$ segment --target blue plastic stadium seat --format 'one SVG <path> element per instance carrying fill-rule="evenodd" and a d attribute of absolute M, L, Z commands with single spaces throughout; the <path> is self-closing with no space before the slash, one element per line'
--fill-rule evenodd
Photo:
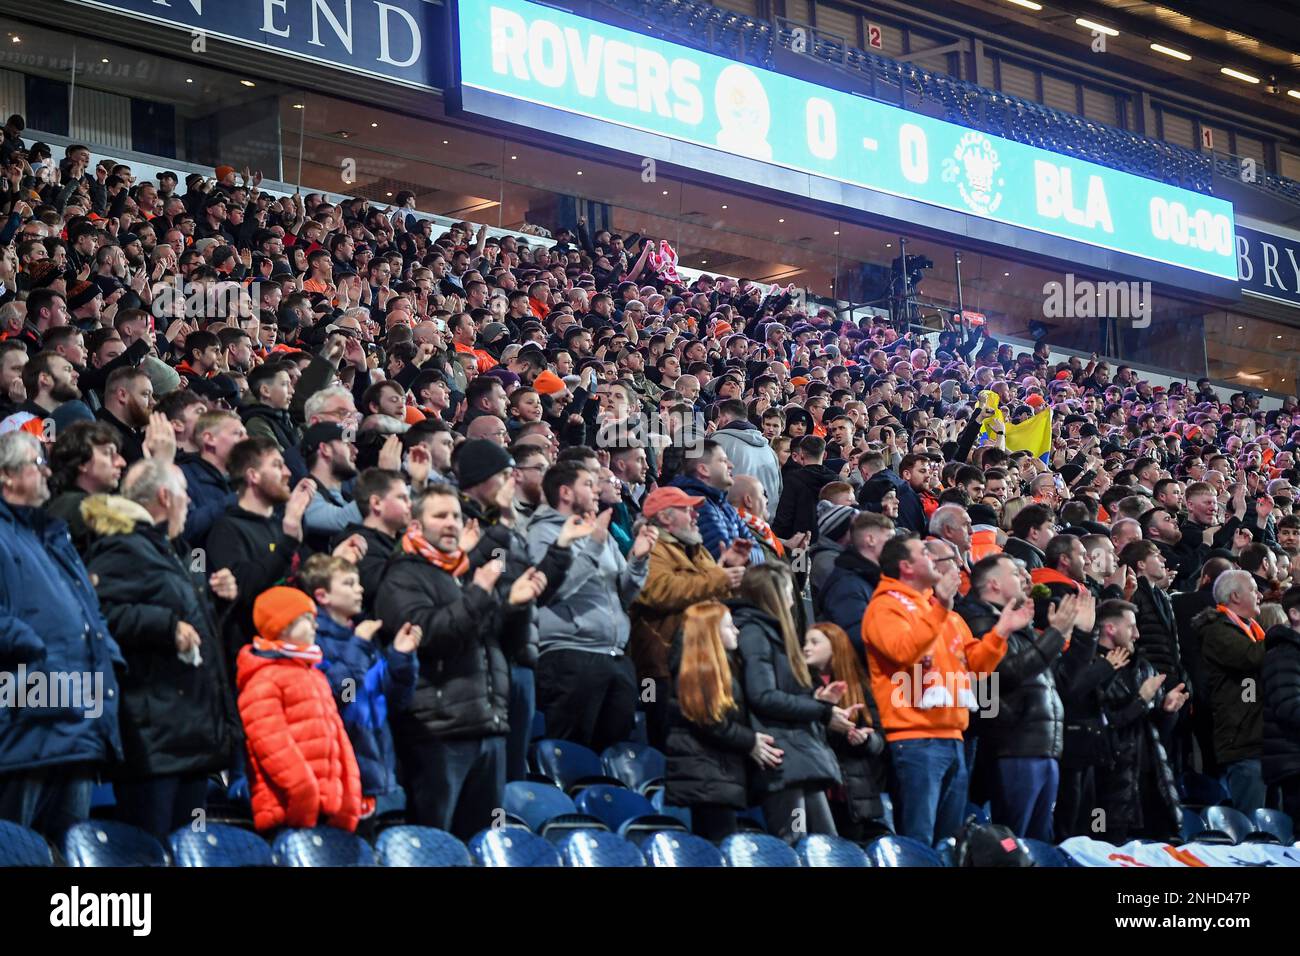
<path fill-rule="evenodd" d="M 942 867 L 944 864 L 939 852 L 912 838 L 896 836 L 886 836 L 876 840 L 867 847 L 866 853 L 872 865 L 878 867 Z"/>
<path fill-rule="evenodd" d="M 1193 842 L 1196 835 L 1200 833 L 1206 829 L 1205 822 L 1199 810 L 1184 804 L 1181 808 L 1182 812 L 1181 835 L 1184 842 Z"/>
<path fill-rule="evenodd" d="M 693 867 L 724 867 L 723 857 L 718 848 L 704 838 L 687 833 L 660 832 L 647 837 L 641 844 L 641 850 L 649 866 L 656 867 L 688 868 Z"/>
<path fill-rule="evenodd" d="M 689 832 L 689 824 L 675 815 L 663 814 L 637 817 L 624 822 L 617 831 L 618 835 L 636 845 L 649 834 L 664 832 Z"/>
<path fill-rule="evenodd" d="M 976 823 L 983 825 L 987 825 L 991 823 L 991 811 L 988 804 L 976 804 L 972 802 L 968 802 L 963 819 L 968 819 L 974 815 Z"/>
<path fill-rule="evenodd" d="M 596 817 L 583 813 L 561 814 L 547 821 L 540 834 L 550 841 L 554 842 L 561 838 L 564 833 L 576 830 L 593 830 L 608 831 L 608 827 Z"/>
<path fill-rule="evenodd" d="M 553 845 L 542 837 L 517 829 L 504 828 L 483 830 L 469 842 L 470 853 L 481 866 L 490 867 L 558 867 L 562 865 L 559 854 Z"/>
<path fill-rule="evenodd" d="M 373 849 L 361 837 L 337 828 L 320 826 L 310 829 L 293 829 L 282 832 L 275 840 L 273 846 L 273 860 L 275 865 L 287 867 L 341 867 L 372 866 L 376 865 Z"/>
<path fill-rule="evenodd" d="M 567 792 L 572 794 L 587 786 L 600 783 L 621 785 L 618 781 L 606 774 L 600 759 L 593 751 L 579 744 L 552 738 L 535 741 L 532 749 L 534 766 L 536 770 Z"/>
<path fill-rule="evenodd" d="M 800 866 L 799 857 L 792 848 L 782 841 L 767 834 L 742 832 L 733 834 L 722 841 L 720 848 L 727 865 L 731 867 L 766 867 L 770 868 L 783 867 L 787 868 Z"/>
<path fill-rule="evenodd" d="M 651 801 L 656 813 L 676 819 L 689 831 L 692 825 L 690 808 L 665 803 L 665 791 L 656 789 L 651 797 Z"/>
<path fill-rule="evenodd" d="M 76 823 L 66 831 L 63 838 L 63 855 L 69 866 L 84 867 L 139 867 L 166 866 L 168 862 L 165 849 L 149 833 L 124 823 L 108 820 L 91 820 Z"/>
<path fill-rule="evenodd" d="M 1230 802 L 1230 793 L 1220 780 L 1204 774 L 1189 771 L 1183 774 L 1179 787 L 1184 803 L 1197 808 L 1221 805 Z"/>
<path fill-rule="evenodd" d="M 605 831 L 589 830 L 580 830 L 567 833 L 555 844 L 565 867 L 644 867 L 646 863 L 642 853 L 631 843 L 619 836 Z"/>
<path fill-rule="evenodd" d="M 172 833 L 168 841 L 174 864 L 183 867 L 263 867 L 272 865 L 272 850 L 265 840 L 255 833 L 236 827 L 208 822 L 204 831 L 196 831 L 187 826 Z"/>
<path fill-rule="evenodd" d="M 603 784 L 597 784 L 585 788 L 577 797 L 575 803 L 578 811 L 594 816 L 616 832 L 624 823 L 635 818 L 655 815 L 654 807 L 646 797 L 627 789 Z"/>
<path fill-rule="evenodd" d="M 375 849 L 380 865 L 387 867 L 467 867 L 473 865 L 468 850 L 457 838 L 445 831 L 429 827 L 409 825 L 386 828 L 376 840 Z"/>
<path fill-rule="evenodd" d="M 1046 842 L 1029 838 L 1022 838 L 1020 841 L 1037 867 L 1066 868 L 1078 866 L 1067 853 L 1058 847 Z"/>
<path fill-rule="evenodd" d="M 530 741 L 536 741 L 545 737 L 546 723 L 544 713 L 540 711 L 535 711 L 532 719 L 530 731 Z"/>
<path fill-rule="evenodd" d="M 1203 816 L 1207 830 L 1225 833 L 1232 839 L 1233 843 L 1240 843 L 1246 840 L 1256 829 L 1254 822 L 1243 813 L 1230 807 L 1218 806 L 1211 806 L 1205 810 Z"/>
<path fill-rule="evenodd" d="M 0 867 L 45 867 L 54 865 L 53 851 L 42 835 L 37 832 L 8 821 L 0 820 Z"/>
<path fill-rule="evenodd" d="M 631 789 L 643 794 L 653 788 L 662 788 L 666 774 L 666 756 L 649 745 L 632 742 L 625 742 L 608 747 L 600 756 L 606 773 L 618 780 Z"/>
<path fill-rule="evenodd" d="M 549 839 L 555 839 L 564 832 L 581 829 L 609 829 L 603 821 L 587 813 L 578 812 L 571 798 L 551 782 L 517 781 L 508 784 L 505 796 L 506 826 L 519 825 Z"/>
<path fill-rule="evenodd" d="M 866 867 L 870 865 L 864 852 L 859 846 L 845 839 L 822 834 L 811 834 L 806 836 L 796 844 L 795 849 L 802 864 L 807 867 Z"/>
<path fill-rule="evenodd" d="M 586 788 L 577 796 L 576 804 L 579 811 L 595 818 L 622 837 L 636 844 L 647 834 L 664 830 L 684 830 L 689 828 L 675 816 L 657 813 L 652 802 L 640 794 L 619 786 L 597 784 Z"/>
<path fill-rule="evenodd" d="M 1288 845 L 1294 841 L 1294 824 L 1291 818 L 1281 810 L 1260 808 L 1255 811 L 1254 821 L 1259 832 L 1273 835 L 1282 843 Z"/>
<path fill-rule="evenodd" d="M 526 781 L 512 781 L 505 786 L 504 808 L 507 813 L 522 819 L 533 832 L 540 833 L 548 821 L 562 815 L 577 813 L 576 808 L 572 799 L 555 785 Z"/>

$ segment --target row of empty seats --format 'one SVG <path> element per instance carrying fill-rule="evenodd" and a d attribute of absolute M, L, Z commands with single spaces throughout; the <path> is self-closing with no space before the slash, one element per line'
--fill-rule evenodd
<path fill-rule="evenodd" d="M 1263 808 L 1256 809 L 1252 816 L 1227 806 L 1212 806 L 1201 809 L 1183 805 L 1182 835 L 1185 842 L 1237 844 L 1255 842 L 1290 844 L 1294 842 L 1294 824 L 1288 815 L 1279 810 Z"/>
<path fill-rule="evenodd" d="M 0 867 L 46 867 L 61 862 L 73 867 L 342 867 L 361 866 L 416 867 L 524 867 L 547 866 L 592 867 L 943 867 L 953 865 L 955 841 L 950 839 L 934 849 L 910 838 L 888 835 L 861 846 L 843 838 L 807 835 L 793 848 L 763 832 L 739 831 L 716 845 L 689 833 L 677 819 L 641 813 L 652 806 L 641 795 L 600 784 L 582 790 L 577 807 L 556 787 L 535 782 L 516 782 L 507 799 L 514 807 L 504 825 L 479 832 L 466 846 L 449 833 L 426 827 L 399 825 L 382 830 L 372 844 L 357 835 L 326 827 L 282 831 L 271 843 L 243 828 L 214 823 L 198 830 L 187 827 L 172 833 L 165 847 L 145 832 L 117 821 L 85 821 L 67 830 L 58 853 L 36 832 L 0 820 Z M 1209 807 L 1203 812 L 1184 807 L 1184 840 L 1189 843 L 1236 844 L 1255 842 L 1291 844 L 1294 836 L 1293 822 L 1279 811 L 1257 810 L 1254 820 L 1229 807 Z M 1065 867 L 1078 865 L 1062 849 L 1040 841 L 1017 840 L 1037 866 Z M 622 805 L 606 798 L 620 792 L 632 800 Z M 982 820 L 985 808 L 972 806 L 971 815 Z"/>
<path fill-rule="evenodd" d="M 600 783 L 625 787 L 640 794 L 646 795 L 663 788 L 667 769 L 665 755 L 649 745 L 629 741 L 611 746 L 599 755 L 585 746 L 564 740 L 543 738 L 535 741 L 530 749 L 530 767 L 534 778 L 549 781 L 569 793 L 575 793 L 587 786 Z"/>
<path fill-rule="evenodd" d="M 718 847 L 690 834 L 690 810 L 665 804 L 666 757 L 651 746 L 630 741 L 610 747 L 601 755 L 571 742 L 545 738 L 535 741 L 530 753 L 530 779 L 507 784 L 503 820 L 465 845 L 451 835 L 422 826 L 388 825 L 371 845 L 359 837 L 329 828 L 281 833 L 270 845 L 239 819 L 234 826 L 213 823 L 198 832 L 187 828 L 172 834 L 165 849 L 145 833 L 113 821 L 94 820 L 71 829 L 61 845 L 62 859 L 70 865 L 105 866 L 343 866 L 366 865 L 407 866 L 521 866 L 544 865 L 593 866 L 951 866 L 954 840 L 933 849 L 906 837 L 885 836 L 865 846 L 822 836 L 808 836 L 793 850 L 766 834 L 761 811 L 752 809 L 739 816 L 740 831 Z M 1183 802 L 1183 842 L 1230 844 L 1249 842 L 1293 843 L 1294 822 L 1282 811 L 1261 808 L 1250 817 L 1228 806 L 1228 793 L 1221 780 L 1189 772 L 1179 782 Z M 55 851 L 36 833 L 0 823 L 0 866 L 52 865 Z M 1033 840 L 1020 841 L 1039 866 L 1075 865 L 1060 848 Z M 985 825 L 990 821 L 989 806 L 971 803 L 965 816 Z M 886 822 L 892 829 L 892 808 L 885 794 Z"/>
<path fill-rule="evenodd" d="M 794 848 L 764 833 L 738 832 L 716 845 L 684 831 L 658 831 L 627 838 L 603 829 L 572 829 L 544 837 L 521 828 L 507 826 L 483 831 L 465 845 L 447 832 L 425 827 L 397 826 L 383 830 L 372 845 L 357 835 L 326 827 L 284 831 L 270 844 L 256 834 L 237 827 L 214 824 L 199 832 L 186 827 L 170 835 L 166 848 L 142 830 L 114 821 L 88 821 L 72 826 L 60 846 L 61 861 L 39 833 L 0 820 L 0 867 L 49 867 L 61 862 L 74 867 L 463 867 L 477 865 L 487 867 L 939 867 L 951 865 L 951 844 L 937 850 L 906 838 L 886 835 L 863 847 L 839 837 L 807 835 Z M 1076 865 L 1059 848 L 1029 840 L 1021 841 L 1037 865 L 1059 867 Z"/>

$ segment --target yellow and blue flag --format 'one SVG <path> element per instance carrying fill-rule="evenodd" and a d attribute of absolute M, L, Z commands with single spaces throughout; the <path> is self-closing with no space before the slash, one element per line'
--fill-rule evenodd
<path fill-rule="evenodd" d="M 1005 450 L 1009 452 L 1028 450 L 1035 456 L 1046 463 L 1049 459 L 1052 445 L 1052 417 L 1050 408 L 1045 408 L 1033 416 L 1019 423 L 1006 423 L 1005 428 Z"/>

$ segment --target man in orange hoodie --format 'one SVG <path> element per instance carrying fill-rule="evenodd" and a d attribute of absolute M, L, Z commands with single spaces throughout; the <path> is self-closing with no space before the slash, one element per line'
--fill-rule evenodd
<path fill-rule="evenodd" d="M 862 628 L 873 694 L 881 715 L 881 725 L 890 749 L 895 781 L 893 796 L 896 832 L 931 845 L 958 832 L 965 808 L 969 786 L 962 739 L 972 710 L 978 707 L 970 675 L 992 673 L 1006 652 L 1006 636 L 1031 621 L 1031 604 L 1005 610 L 993 629 L 977 639 L 951 607 L 961 581 L 955 553 L 947 542 L 933 542 L 931 548 L 914 536 L 893 539 L 881 550 L 881 579 L 865 612 Z"/>
<path fill-rule="evenodd" d="M 1033 598 L 1036 609 L 1035 626 L 1041 629 L 1047 627 L 1048 612 L 1063 598 L 1071 594 L 1077 595 L 1088 591 L 1086 574 L 1088 558 L 1087 550 L 1080 537 L 1068 534 L 1061 534 L 1053 538 L 1044 549 L 1044 566 L 1030 570 L 1030 579 L 1034 594 Z"/>
<path fill-rule="evenodd" d="M 999 531 L 997 514 L 990 506 L 980 503 L 969 505 L 967 512 L 972 524 L 970 551 L 970 561 L 972 565 L 990 554 L 1001 553 L 1003 549 L 998 540 Z"/>
<path fill-rule="evenodd" d="M 484 349 L 476 347 L 478 332 L 474 320 L 469 313 L 463 312 L 448 319 L 448 328 L 452 336 L 452 344 L 455 351 L 474 356 L 478 370 L 481 374 L 489 371 L 499 363 Z"/>
<path fill-rule="evenodd" d="M 323 654 L 315 642 L 316 608 L 311 598 L 295 588 L 272 587 L 257 597 L 252 614 L 258 636 L 239 653 L 237 667 L 238 705 L 247 740 L 252 808 L 256 830 L 265 831 L 278 827 L 311 828 L 319 823 L 354 832 L 361 810 L 361 785 L 358 765 L 325 673 L 318 668 Z"/>

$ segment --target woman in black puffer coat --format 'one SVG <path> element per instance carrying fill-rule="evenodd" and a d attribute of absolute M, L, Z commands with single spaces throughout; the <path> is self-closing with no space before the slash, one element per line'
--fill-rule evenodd
<path fill-rule="evenodd" d="M 738 599 L 730 607 L 740 633 L 739 642 L 743 688 L 752 729 L 772 736 L 783 755 L 780 767 L 760 767 L 752 781 L 753 793 L 760 799 L 768 831 L 792 844 L 807 833 L 837 834 L 825 791 L 842 782 L 838 761 L 827 743 L 827 729 L 848 734 L 856 712 L 833 705 L 822 688 L 815 692 L 790 611 L 795 602 L 791 574 L 782 565 L 768 564 L 749 567 L 740 587 Z"/>
<path fill-rule="evenodd" d="M 193 810 L 205 808 L 208 774 L 229 769 L 242 741 L 242 730 L 229 684 L 219 624 L 212 607 L 207 573 L 192 572 L 188 547 L 179 536 L 185 516 L 183 489 L 171 516 L 159 521 L 143 506 L 122 496 L 97 495 L 86 498 L 81 511 L 93 540 L 85 560 L 106 620 L 126 659 L 127 669 L 120 679 L 121 698 L 120 722 L 125 761 L 112 769 L 120 819 L 162 838 L 192 821 Z M 199 636 L 198 655 L 186 661 L 179 656 L 178 634 L 190 629 Z M 147 474 L 135 487 L 149 488 Z"/>
<path fill-rule="evenodd" d="M 685 611 L 680 640 L 674 645 L 670 657 L 674 694 L 669 703 L 670 729 L 667 738 L 666 803 L 690 808 L 693 833 L 716 842 L 736 831 L 736 812 L 748 808 L 748 779 L 751 759 L 761 765 L 779 766 L 781 754 L 774 748 L 772 737 L 751 730 L 735 655 L 738 633 L 726 606 L 712 601 L 693 605 Z"/>

